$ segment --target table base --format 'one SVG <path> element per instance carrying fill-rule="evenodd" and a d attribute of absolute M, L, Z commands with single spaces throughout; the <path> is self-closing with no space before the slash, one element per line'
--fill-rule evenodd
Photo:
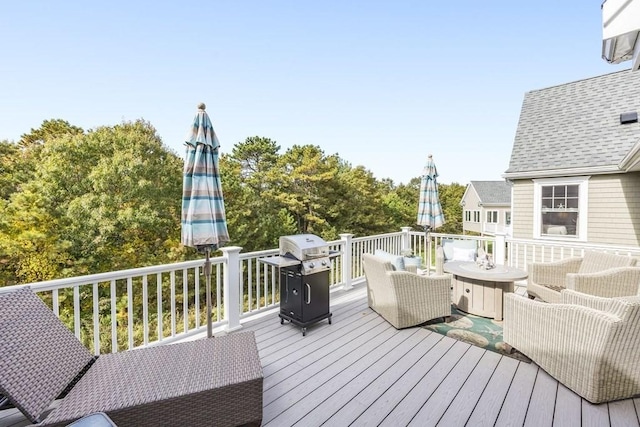
<path fill-rule="evenodd" d="M 493 318 L 498 321 L 502 321 L 503 317 L 503 293 L 514 291 L 514 282 L 492 281 L 473 279 L 453 274 L 452 279 L 452 302 L 462 311 L 472 314 L 485 317 Z"/>

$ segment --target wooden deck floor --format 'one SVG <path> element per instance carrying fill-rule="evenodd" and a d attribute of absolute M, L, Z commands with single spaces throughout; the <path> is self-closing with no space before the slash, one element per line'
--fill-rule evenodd
<path fill-rule="evenodd" d="M 336 291 L 331 295 L 332 326 L 324 321 L 309 328 L 304 338 L 298 328 L 289 324 L 281 325 L 275 312 L 260 319 L 245 323 L 243 330 L 255 330 L 264 373 L 264 426 L 436 426 L 524 426 L 640 426 L 640 399 L 631 399 L 599 405 L 590 404 L 560 384 L 535 365 L 522 362 L 416 327 L 398 331 L 367 307 L 365 286 L 360 285 L 350 292 Z M 0 426 L 26 426 L 23 418 L 11 410 L 0 412 Z"/>
<path fill-rule="evenodd" d="M 639 426 L 640 399 L 631 399 L 599 405 L 590 404 L 560 384 L 536 365 L 522 362 L 417 327 L 398 331 L 367 307 L 365 286 L 361 286 L 352 292 L 332 294 L 333 325 L 322 322 L 309 329 L 304 338 L 297 327 L 287 324 L 280 326 L 276 313 L 273 318 L 247 324 L 245 329 L 255 330 L 265 376 L 263 426 L 374 426 L 435 426 L 493 426 L 578 426 L 583 425 L 606 426 Z"/>

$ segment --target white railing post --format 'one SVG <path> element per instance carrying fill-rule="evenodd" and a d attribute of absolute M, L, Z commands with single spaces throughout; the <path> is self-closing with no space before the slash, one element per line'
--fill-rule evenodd
<path fill-rule="evenodd" d="M 494 258 L 494 263 L 497 265 L 504 265 L 506 258 L 506 238 L 505 234 L 496 233 L 495 237 Z"/>
<path fill-rule="evenodd" d="M 406 249 L 412 249 L 409 232 L 412 230 L 412 227 L 401 227 L 402 234 L 401 247 L 401 252 L 405 250 Z"/>
<path fill-rule="evenodd" d="M 339 236 L 343 243 L 342 264 L 342 273 L 343 289 L 348 290 L 353 287 L 352 282 L 352 239 L 354 235 L 349 233 L 339 234 Z"/>
<path fill-rule="evenodd" d="M 225 261 L 223 265 L 223 291 L 224 293 L 223 298 L 224 318 L 227 322 L 226 330 L 230 332 L 243 328 L 240 324 L 240 261 L 239 254 L 242 248 L 235 246 L 221 248 Z"/>

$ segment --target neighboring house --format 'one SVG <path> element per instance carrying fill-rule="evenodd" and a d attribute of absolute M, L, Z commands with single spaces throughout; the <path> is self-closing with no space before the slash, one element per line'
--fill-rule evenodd
<path fill-rule="evenodd" d="M 463 231 L 480 233 L 481 235 L 510 234 L 511 214 L 511 186 L 505 181 L 471 181 L 467 187 L 461 200 L 461 204 L 463 208 Z"/>
<path fill-rule="evenodd" d="M 640 124 L 637 117 L 640 112 L 640 73 L 627 70 L 529 92 L 525 95 L 512 151 L 509 167 L 502 176 L 512 182 L 512 234 L 514 238 L 584 242 L 636 246 L 640 246 Z"/>

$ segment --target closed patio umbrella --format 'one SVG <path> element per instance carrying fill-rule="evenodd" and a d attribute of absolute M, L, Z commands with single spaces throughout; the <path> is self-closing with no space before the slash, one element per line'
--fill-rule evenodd
<path fill-rule="evenodd" d="M 417 220 L 417 224 L 424 226 L 427 250 L 427 272 L 429 272 L 431 264 L 430 231 L 443 225 L 445 220 L 439 199 L 437 181 L 438 173 L 431 154 L 428 157 L 421 179 Z"/>
<path fill-rule="evenodd" d="M 186 150 L 183 179 L 182 217 L 182 233 L 181 242 L 186 246 L 193 247 L 206 254 L 205 266 L 207 318 L 207 336 L 212 337 L 211 269 L 210 252 L 219 248 L 229 241 L 225 213 L 223 195 L 218 164 L 218 150 L 220 145 L 209 117 L 205 111 L 206 105 L 202 103 L 198 105 L 198 110 L 188 137 L 185 142 Z"/>

